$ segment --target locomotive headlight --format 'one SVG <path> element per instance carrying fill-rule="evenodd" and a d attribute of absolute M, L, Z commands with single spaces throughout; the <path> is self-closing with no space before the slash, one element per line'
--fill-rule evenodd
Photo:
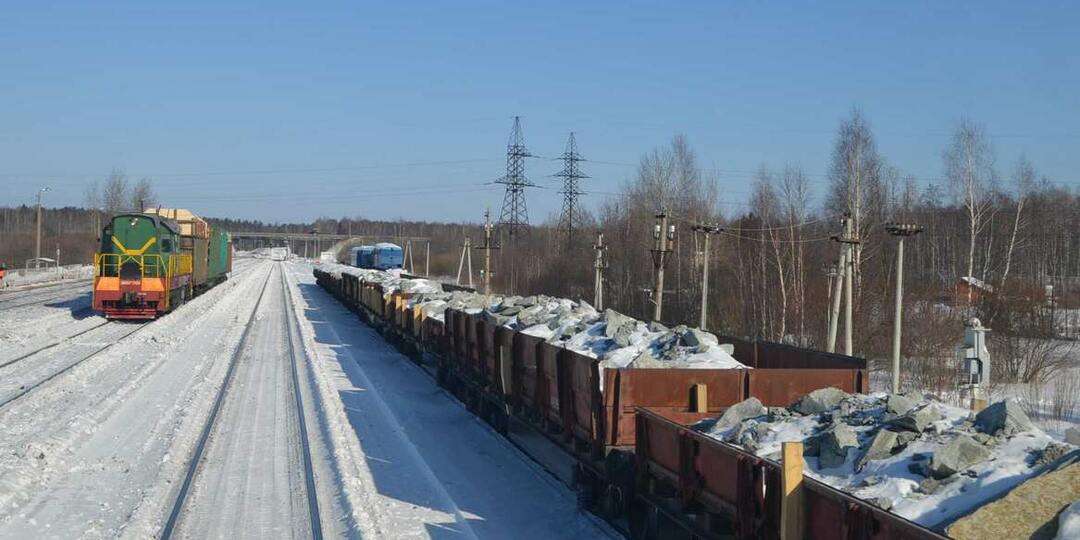
<path fill-rule="evenodd" d="M 133 227 L 137 224 L 139 220 L 137 220 L 139 219 L 134 217 L 129 220 L 129 225 Z"/>

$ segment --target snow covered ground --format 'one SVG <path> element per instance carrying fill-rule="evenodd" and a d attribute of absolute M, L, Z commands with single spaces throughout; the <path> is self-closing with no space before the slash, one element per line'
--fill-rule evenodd
<path fill-rule="evenodd" d="M 0 308 L 0 365 L 0 398 L 14 398 L 0 409 L 0 538 L 146 538 L 160 535 L 232 357 L 237 364 L 178 523 L 175 537 L 307 537 L 311 527 L 298 441 L 309 442 L 320 526 L 327 537 L 593 538 L 610 534 L 595 518 L 577 511 L 574 495 L 436 387 L 433 381 L 313 283 L 310 265 L 239 258 L 232 279 L 152 323 L 107 323 L 89 311 L 86 287 L 18 299 L 19 309 Z M 296 403 L 288 367 L 295 360 L 307 432 L 297 429 Z M 254 314 L 251 330 L 241 345 L 246 322 Z"/>

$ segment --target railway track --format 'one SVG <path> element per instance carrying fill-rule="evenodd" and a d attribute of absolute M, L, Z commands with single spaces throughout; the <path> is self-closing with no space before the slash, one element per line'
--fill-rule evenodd
<path fill-rule="evenodd" d="M 318 499 L 315 484 L 315 478 L 305 417 L 298 367 L 297 349 L 294 340 L 294 331 L 298 337 L 300 333 L 300 324 L 296 319 L 291 291 L 289 287 L 284 265 L 279 263 L 278 267 L 281 277 L 285 315 L 284 319 L 287 349 L 289 360 L 293 393 L 295 397 L 295 408 L 297 415 L 300 442 L 304 468 L 304 474 L 312 536 L 316 540 L 323 539 L 319 510 Z"/>
<path fill-rule="evenodd" d="M 101 354 L 147 326 L 143 324 L 135 327 L 116 336 L 110 336 L 107 343 L 100 345 L 93 345 L 90 351 L 77 356 L 74 361 L 61 362 L 59 369 L 51 369 L 37 375 L 32 374 L 26 381 L 18 381 L 16 377 L 5 377 L 5 383 L 19 383 L 11 390 L 6 392 L 0 391 L 0 410 L 27 395 L 43 385 L 68 372 L 84 362 Z M 103 327 L 116 327 L 115 324 L 107 321 L 32 352 L 5 362 L 0 369 L 42 354 L 59 346 L 66 343 L 76 346 L 82 346 L 71 341 L 73 337 L 81 336 Z"/>
<path fill-rule="evenodd" d="M 0 361 L 0 369 L 9 366 L 70 341 L 71 340 L 101 327 L 112 323 L 114 321 L 104 321 L 100 323 L 65 337 L 47 345 L 34 350 L 12 359 Z"/>
<path fill-rule="evenodd" d="M 245 326 L 239 344 L 230 358 L 224 381 L 219 389 L 188 463 L 184 478 L 174 500 L 167 520 L 159 536 L 164 540 L 179 536 L 179 530 L 189 528 L 187 516 L 191 514 L 191 508 L 199 505 L 193 502 L 201 497 L 193 487 L 197 478 L 208 475 L 206 480 L 199 480 L 200 484 L 214 482 L 212 466 L 207 465 L 206 455 L 212 455 L 220 450 L 208 450 L 210 440 L 220 419 L 233 413 L 231 403 L 227 414 L 220 414 L 237 377 L 237 369 L 246 353 L 253 351 L 252 340 L 253 329 L 262 317 L 257 317 L 266 295 L 274 272 L 270 271 Z M 292 298 L 283 266 L 275 264 L 280 281 L 283 313 L 284 347 L 289 365 L 285 369 L 292 395 L 287 401 L 292 403 L 286 407 L 295 413 L 296 438 L 301 464 L 311 537 L 320 540 L 323 536 L 313 466 L 304 411 L 304 405 L 297 363 L 302 352 L 298 350 L 294 336 L 299 334 L 300 328 L 291 304 Z M 268 362 L 274 359 L 264 357 L 259 359 L 249 358 L 249 362 Z M 256 334 L 265 334 L 265 329 Z M 246 364 L 245 370 L 251 368 Z"/>

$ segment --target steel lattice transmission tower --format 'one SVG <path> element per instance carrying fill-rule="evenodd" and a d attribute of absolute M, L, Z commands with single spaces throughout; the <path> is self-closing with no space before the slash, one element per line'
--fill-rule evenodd
<path fill-rule="evenodd" d="M 513 127 L 507 147 L 507 162 L 506 175 L 495 182 L 506 185 L 503 205 L 499 224 L 512 240 L 520 234 L 527 234 L 529 225 L 525 194 L 525 188 L 536 186 L 525 178 L 524 167 L 525 158 L 533 157 L 524 146 L 519 116 L 515 116 Z"/>
<path fill-rule="evenodd" d="M 581 216 L 577 201 L 578 197 L 584 193 L 580 189 L 579 181 L 589 177 L 580 170 L 579 163 L 585 159 L 578 153 L 575 135 L 571 131 L 565 151 L 561 157 L 564 163 L 564 170 L 554 176 L 563 178 L 564 184 L 562 191 L 564 198 L 559 224 L 559 233 L 563 240 L 563 249 L 569 249 L 574 243 L 576 230 L 581 224 Z"/>

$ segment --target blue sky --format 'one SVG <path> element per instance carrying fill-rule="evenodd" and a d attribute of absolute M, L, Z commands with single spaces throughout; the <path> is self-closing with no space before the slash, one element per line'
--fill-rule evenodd
<path fill-rule="evenodd" d="M 86 183 L 119 167 L 135 178 L 151 175 L 164 202 L 209 215 L 284 221 L 348 215 L 393 219 L 478 220 L 485 206 L 500 207 L 502 192 L 487 183 L 502 175 L 511 118 L 521 114 L 528 149 L 544 157 L 561 154 L 569 130 L 575 131 L 582 154 L 601 163 L 585 163 L 588 190 L 611 192 L 630 176 L 641 154 L 681 133 L 687 136 L 704 166 L 715 170 L 724 189 L 724 210 L 737 211 L 746 199 L 751 172 L 761 165 L 801 164 L 820 196 L 836 127 L 855 105 L 863 109 L 889 162 L 927 183 L 941 176 L 941 153 L 951 129 L 963 115 L 985 125 L 997 150 L 1000 170 L 1008 172 L 1022 151 L 1053 181 L 1080 188 L 1080 42 L 1075 33 L 1080 14 L 1078 3 L 931 2 L 743 3 L 287 2 L 187 1 L 183 2 L 10 2 L 0 14 L 0 205 L 28 202 L 39 185 L 50 185 L 49 205 L 80 204 Z M 528 193 L 534 223 L 557 211 L 556 161 L 534 159 L 526 173 L 543 188 Z"/>

